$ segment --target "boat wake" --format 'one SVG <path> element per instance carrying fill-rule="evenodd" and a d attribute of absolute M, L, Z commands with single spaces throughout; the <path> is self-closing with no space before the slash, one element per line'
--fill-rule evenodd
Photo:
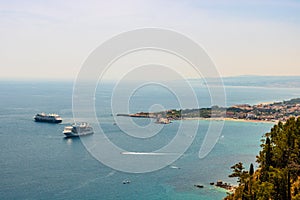
<path fill-rule="evenodd" d="M 173 165 L 171 165 L 170 168 L 175 169 L 179 169 L 181 168 Z"/>
<path fill-rule="evenodd" d="M 121 154 L 126 155 L 149 155 L 154 156 L 152 155 L 156 156 L 171 155 L 178 155 L 178 153 L 165 153 L 149 152 L 121 152 Z"/>
<path fill-rule="evenodd" d="M 113 176 L 116 172 L 117 171 L 113 171 L 109 173 L 104 177 L 108 177 Z"/>

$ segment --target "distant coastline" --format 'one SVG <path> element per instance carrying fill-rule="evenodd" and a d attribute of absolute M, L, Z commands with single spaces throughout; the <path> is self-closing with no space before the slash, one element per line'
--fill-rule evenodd
<path fill-rule="evenodd" d="M 131 114 L 117 114 L 117 116 L 133 117 L 142 118 L 154 118 L 159 121 L 186 120 L 221 120 L 243 122 L 260 122 L 277 123 L 280 121 L 286 121 L 292 117 L 300 117 L 300 98 L 297 98 L 286 101 L 269 103 L 262 103 L 255 105 L 244 104 L 234 105 L 230 107 L 224 108 L 226 107 L 213 106 L 209 108 L 182 109 L 178 110 L 175 109 L 158 112 L 142 112 Z"/>
<path fill-rule="evenodd" d="M 268 121 L 258 120 L 242 119 L 226 118 L 228 117 L 222 118 L 200 118 L 202 117 L 196 118 L 196 117 L 194 118 L 184 118 L 181 120 L 194 120 L 211 121 L 226 121 L 239 122 L 243 122 L 260 123 L 270 123 L 274 124 L 278 123 L 278 120 L 274 121 Z"/>

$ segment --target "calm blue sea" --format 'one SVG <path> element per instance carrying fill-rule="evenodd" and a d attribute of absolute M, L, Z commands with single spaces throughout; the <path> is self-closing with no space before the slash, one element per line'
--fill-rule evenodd
<path fill-rule="evenodd" d="M 203 159 L 198 159 L 198 152 L 209 123 L 208 121 L 200 121 L 200 128 L 192 144 L 182 157 L 170 166 L 166 167 L 161 170 L 144 174 L 132 174 L 120 172 L 109 168 L 93 158 L 85 149 L 80 139 L 64 139 L 62 131 L 65 126 L 73 122 L 72 117 L 72 92 L 73 82 L 26 82 L 0 81 L 0 199 L 75 199 L 132 200 L 136 199 L 151 200 L 165 199 L 214 200 L 221 199 L 226 195 L 225 191 L 208 184 L 220 179 L 224 181 L 234 183 L 234 180 L 229 179 L 230 167 L 237 162 L 242 161 L 247 168 L 251 162 L 255 162 L 255 156 L 258 152 L 261 136 L 271 128 L 272 124 L 264 123 L 226 122 L 220 139 L 211 153 Z M 300 89 L 291 88 L 286 89 L 255 87 L 235 87 L 226 87 L 227 105 L 276 101 L 293 98 L 300 97 Z M 97 104 L 96 108 L 98 116 L 108 137 L 115 143 L 129 150 L 138 150 L 139 146 L 136 140 L 126 140 L 121 131 L 114 125 L 109 106 L 109 95 L 111 91 L 110 85 L 97 91 L 96 96 Z M 179 108 L 178 103 L 168 91 L 164 91 L 154 87 L 146 87 L 135 93 L 130 101 L 130 111 L 135 112 L 149 110 L 149 106 L 156 104 L 162 104 L 166 108 Z M 35 123 L 32 118 L 37 112 L 58 113 L 65 119 L 62 124 Z M 179 121 L 165 126 L 163 134 L 157 140 L 158 145 L 163 145 L 173 138 Z M 206 89 L 199 87 L 201 102 L 201 106 L 210 106 L 209 96 Z M 197 189 L 192 185 L 199 184 L 205 185 L 203 189 Z M 121 182 L 127 178 L 132 182 L 126 185 Z M 189 124 L 196 123 L 196 121 L 182 121 Z"/>

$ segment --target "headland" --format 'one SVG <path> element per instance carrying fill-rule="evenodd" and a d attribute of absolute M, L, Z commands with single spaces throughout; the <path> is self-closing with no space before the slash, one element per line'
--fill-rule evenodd
<path fill-rule="evenodd" d="M 155 118 L 159 124 L 159 122 L 168 123 L 173 120 L 222 120 L 248 122 L 263 122 L 276 123 L 279 121 L 285 122 L 287 120 L 291 117 L 300 117 L 300 98 L 297 98 L 286 101 L 269 103 L 262 103 L 255 105 L 244 104 L 234 105 L 229 107 L 225 107 L 213 106 L 209 108 L 204 108 L 182 109 L 174 109 L 158 112 L 142 112 L 131 114 L 117 114 L 117 116 L 137 117 L 142 118 Z"/>

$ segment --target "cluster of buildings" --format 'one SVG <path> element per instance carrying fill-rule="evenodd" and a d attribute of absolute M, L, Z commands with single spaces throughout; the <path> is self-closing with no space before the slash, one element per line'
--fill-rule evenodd
<path fill-rule="evenodd" d="M 300 100 L 299 98 L 299 102 L 294 100 L 274 103 L 268 103 L 255 105 L 251 106 L 247 104 L 240 105 L 236 105 L 228 108 L 226 111 L 226 115 L 228 118 L 241 119 L 257 120 L 274 121 L 285 121 L 289 118 L 292 117 L 296 117 L 300 116 Z"/>
<path fill-rule="evenodd" d="M 180 110 L 170 110 L 159 112 L 153 113 L 143 112 L 132 114 L 118 114 L 118 116 L 140 117 L 143 118 L 155 118 L 157 119 L 156 123 L 168 124 L 173 120 L 179 120 L 189 118 L 221 118 L 225 117 L 235 119 L 255 120 L 268 121 L 285 121 L 291 117 L 300 117 L 300 98 L 287 101 L 271 103 L 265 103 L 252 106 L 248 104 L 235 105 L 227 108 L 222 107 L 214 106 L 210 108 L 200 108 Z"/>

